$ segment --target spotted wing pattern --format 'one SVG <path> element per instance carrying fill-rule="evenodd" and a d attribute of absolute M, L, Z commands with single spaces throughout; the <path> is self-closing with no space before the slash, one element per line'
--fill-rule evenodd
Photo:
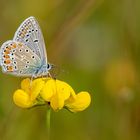
<path fill-rule="evenodd" d="M 38 56 L 42 61 L 43 62 L 45 63 L 43 64 L 47 64 L 47 56 L 44 40 L 40 27 L 38 23 L 34 17 L 30 17 L 26 19 L 20 26 L 16 32 L 13 39 L 15 41 L 20 42 L 27 46 L 38 55 Z"/>
<path fill-rule="evenodd" d="M 28 47 L 22 43 L 20 42 L 11 41 L 7 41 L 2 45 L 0 53 L 1 63 L 2 68 L 3 72 L 5 72 L 13 75 L 26 76 L 32 76 L 37 70 L 41 65 L 41 60 L 35 52 Z"/>

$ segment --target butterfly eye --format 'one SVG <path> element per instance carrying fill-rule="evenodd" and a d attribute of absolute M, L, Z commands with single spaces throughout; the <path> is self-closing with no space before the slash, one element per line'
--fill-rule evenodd
<path fill-rule="evenodd" d="M 47 64 L 47 69 L 51 68 L 50 67 L 50 64 Z"/>

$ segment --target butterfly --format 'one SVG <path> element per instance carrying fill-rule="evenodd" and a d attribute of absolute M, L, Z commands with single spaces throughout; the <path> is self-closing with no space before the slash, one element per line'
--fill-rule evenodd
<path fill-rule="evenodd" d="M 35 17 L 30 17 L 24 20 L 15 33 L 13 40 L 9 40 L 2 44 L 1 48 L 0 49 L 0 64 L 4 73 L 11 74 L 17 76 L 33 77 L 37 77 L 50 74 L 49 73 L 50 68 L 51 69 L 53 65 L 48 63 L 47 59 L 47 55 L 46 50 L 44 39 L 39 25 Z"/>

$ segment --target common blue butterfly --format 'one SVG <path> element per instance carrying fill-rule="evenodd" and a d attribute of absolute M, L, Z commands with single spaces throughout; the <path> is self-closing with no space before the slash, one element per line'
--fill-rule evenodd
<path fill-rule="evenodd" d="M 37 21 L 34 17 L 29 17 L 20 25 L 15 34 L 13 40 L 5 41 L 7 42 L 3 43 L 0 49 L 0 64 L 2 67 L 2 71 L 5 73 L 11 74 L 17 76 L 26 76 L 37 77 L 41 76 L 46 75 L 50 72 L 48 72 L 52 67 L 52 65 L 48 63 L 46 49 L 43 36 L 39 25 Z"/>

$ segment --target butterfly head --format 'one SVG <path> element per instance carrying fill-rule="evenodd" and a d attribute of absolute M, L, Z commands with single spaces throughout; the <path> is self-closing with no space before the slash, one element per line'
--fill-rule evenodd
<path fill-rule="evenodd" d="M 48 71 L 54 67 L 54 65 L 49 63 L 47 65 L 47 69 Z"/>

